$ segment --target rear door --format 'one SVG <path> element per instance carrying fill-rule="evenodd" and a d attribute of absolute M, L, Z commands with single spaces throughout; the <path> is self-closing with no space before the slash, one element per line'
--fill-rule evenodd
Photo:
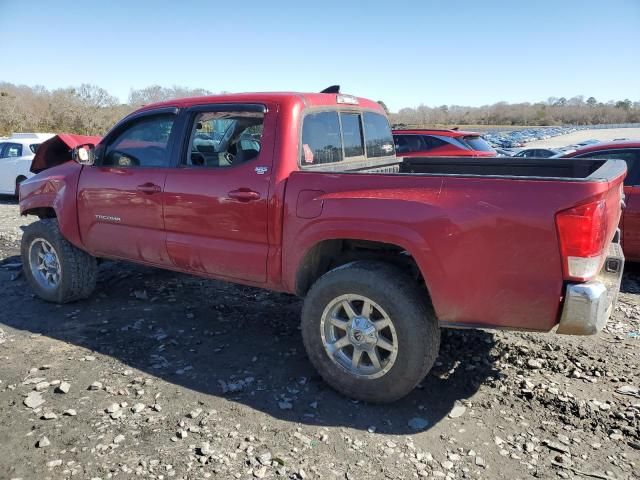
<path fill-rule="evenodd" d="M 162 109 L 137 115 L 125 121 L 114 129 L 96 149 L 97 165 L 83 168 L 78 185 L 78 213 L 80 230 L 85 247 L 94 255 L 120 258 L 163 266 L 171 264 L 166 249 L 163 215 L 163 192 L 168 169 L 172 163 L 177 109 Z"/>
<path fill-rule="evenodd" d="M 165 202 L 164 211 L 167 250 L 173 264 L 180 269 L 205 273 L 213 276 L 259 283 L 266 281 L 268 250 L 268 210 L 269 186 L 272 173 L 276 109 L 256 104 L 212 104 L 190 108 L 185 114 L 185 134 L 177 161 L 178 166 L 170 171 L 166 181 L 164 193 Z"/>
<path fill-rule="evenodd" d="M 629 148 L 625 149 L 608 150 L 585 154 L 579 156 L 586 158 L 616 159 L 625 160 L 628 171 L 627 176 L 624 181 L 625 207 L 621 221 L 622 235 L 622 243 L 625 256 L 633 260 L 640 260 L 640 149 Z"/>

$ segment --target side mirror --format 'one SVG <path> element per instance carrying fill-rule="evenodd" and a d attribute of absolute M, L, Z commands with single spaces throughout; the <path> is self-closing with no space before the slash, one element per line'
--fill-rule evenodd
<path fill-rule="evenodd" d="M 89 166 L 95 164 L 95 156 L 94 147 L 86 145 L 74 148 L 72 152 L 72 156 L 73 160 L 82 165 Z"/>

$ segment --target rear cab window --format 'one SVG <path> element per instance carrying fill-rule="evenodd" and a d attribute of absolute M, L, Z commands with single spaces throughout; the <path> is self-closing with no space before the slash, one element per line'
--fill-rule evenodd
<path fill-rule="evenodd" d="M 303 169 L 321 165 L 334 164 L 346 164 L 350 162 L 368 162 L 388 158 L 395 160 L 394 141 L 387 118 L 382 114 L 368 111 L 338 110 L 310 112 L 303 118 L 300 155 L 300 165 Z"/>

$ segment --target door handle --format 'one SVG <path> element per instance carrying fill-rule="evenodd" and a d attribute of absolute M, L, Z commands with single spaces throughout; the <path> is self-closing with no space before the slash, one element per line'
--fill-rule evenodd
<path fill-rule="evenodd" d="M 229 198 L 230 198 L 244 202 L 248 202 L 258 200 L 260 199 L 260 193 L 247 189 L 241 189 L 235 190 L 228 193 Z"/>
<path fill-rule="evenodd" d="M 158 185 L 148 182 L 143 184 L 136 187 L 136 190 L 140 192 L 150 194 L 157 193 L 161 191 L 161 187 Z"/>

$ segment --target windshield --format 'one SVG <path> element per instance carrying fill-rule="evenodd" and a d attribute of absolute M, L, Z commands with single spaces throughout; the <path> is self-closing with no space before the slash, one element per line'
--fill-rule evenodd
<path fill-rule="evenodd" d="M 465 144 L 469 146 L 472 150 L 479 151 L 492 152 L 496 152 L 487 141 L 483 138 L 479 136 L 466 136 L 462 138 L 462 139 Z"/>

